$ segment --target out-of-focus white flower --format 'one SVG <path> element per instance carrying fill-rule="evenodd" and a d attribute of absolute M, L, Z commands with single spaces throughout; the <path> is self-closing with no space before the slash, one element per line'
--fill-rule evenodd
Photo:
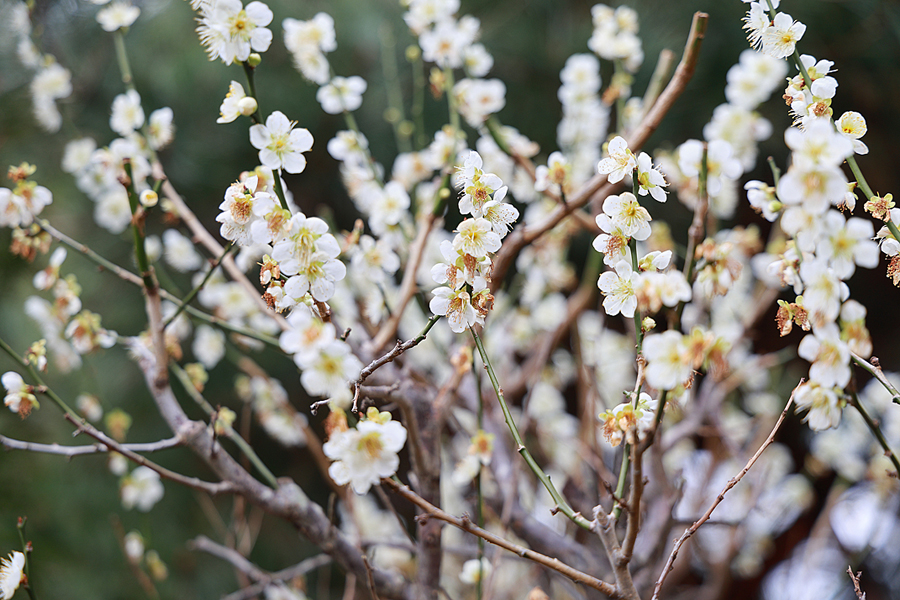
<path fill-rule="evenodd" d="M 149 118 L 147 130 L 147 139 L 149 146 L 155 150 L 159 150 L 171 143 L 174 138 L 175 128 L 173 122 L 174 115 L 172 109 L 168 107 L 164 107 L 156 110 L 151 113 Z"/>
<path fill-rule="evenodd" d="M 140 15 L 140 9 L 132 5 L 129 0 L 116 0 L 99 11 L 96 16 L 97 21 L 105 31 L 110 32 L 129 27 L 133 24 Z"/>
<path fill-rule="evenodd" d="M 114 100 L 112 106 L 112 114 L 110 120 L 110 128 L 121 136 L 126 137 L 135 131 L 141 128 L 144 123 L 145 117 L 139 93 L 133 89 L 118 95 Z"/>
<path fill-rule="evenodd" d="M 342 341 L 335 339 L 321 345 L 315 354 L 310 353 L 303 355 L 303 372 L 301 376 L 301 383 L 310 395 L 327 397 L 333 394 L 339 388 L 346 387 L 348 383 L 356 379 L 363 367 L 362 362 L 353 354 L 349 345 Z"/>
<path fill-rule="evenodd" d="M 141 562 L 144 556 L 145 547 L 142 535 L 137 531 L 130 531 L 124 538 L 125 553 L 131 562 L 137 564 Z"/>
<path fill-rule="evenodd" d="M 492 114 L 499 112 L 505 105 L 506 86 L 500 79 L 466 79 L 461 80 L 454 85 L 452 92 L 457 102 L 457 108 L 468 124 L 476 129 Z"/>
<path fill-rule="evenodd" d="M 120 488 L 120 494 L 123 507 L 128 510 L 136 507 L 140 512 L 147 512 L 164 496 L 164 488 L 157 472 L 145 466 L 139 466 L 121 481 Z"/>
<path fill-rule="evenodd" d="M 466 584 L 473 585 L 487 580 L 492 571 L 492 566 L 489 560 L 485 556 L 481 559 L 472 559 L 465 562 L 459 577 L 462 582 Z"/>
<path fill-rule="evenodd" d="M 362 96 L 368 87 L 365 80 L 359 76 L 343 77 L 338 77 L 333 78 L 328 84 L 321 87 L 316 94 L 316 98 L 326 113 L 335 114 L 354 111 L 362 105 Z"/>
<path fill-rule="evenodd" d="M 819 431 L 836 427 L 840 424 L 842 411 L 842 407 L 834 388 L 821 385 L 817 382 L 811 381 L 800 386 L 796 391 L 794 397 L 798 413 L 802 410 L 809 411 L 804 419 L 812 430 Z"/>
<path fill-rule="evenodd" d="M 184 272 L 198 270 L 203 264 L 203 259 L 200 254 L 196 251 L 194 245 L 190 240 L 175 229 L 167 229 L 162 236 L 164 248 L 164 255 L 166 262 L 179 271 Z"/>
<path fill-rule="evenodd" d="M 682 334 L 676 331 L 669 330 L 660 334 L 648 335 L 644 340 L 642 348 L 643 355 L 647 361 L 646 374 L 647 383 L 658 390 L 671 390 L 691 378 L 693 369 L 690 355 Z"/>
<path fill-rule="evenodd" d="M 215 329 L 207 325 L 200 325 L 196 328 L 193 346 L 193 352 L 198 361 L 202 363 L 207 369 L 212 369 L 225 356 L 225 335 L 221 330 Z"/>

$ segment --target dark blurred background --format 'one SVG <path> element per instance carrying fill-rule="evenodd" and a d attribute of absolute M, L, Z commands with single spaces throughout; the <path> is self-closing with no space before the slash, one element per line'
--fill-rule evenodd
<path fill-rule="evenodd" d="M 163 597 L 215 598 L 236 588 L 233 573 L 223 562 L 186 549 L 185 542 L 200 532 L 216 538 L 216 527 L 192 492 L 167 482 L 165 499 L 148 515 L 121 509 L 116 482 L 101 457 L 82 457 L 69 462 L 57 456 L 0 451 L 0 555 L 17 548 L 16 517 L 28 515 L 28 537 L 34 541 L 36 588 L 44 597 L 115 599 L 142 596 L 118 547 L 111 519 L 121 518 L 125 530 L 139 529 L 168 565 L 171 576 L 159 586 Z M 61 133 L 45 135 L 33 121 L 28 86 L 31 76 L 16 60 L 8 33 L 0 34 L 0 168 L 26 161 L 38 165 L 36 180 L 53 191 L 54 203 L 44 212 L 58 228 L 128 266 L 129 236 L 100 235 L 92 219 L 93 206 L 59 167 L 65 141 L 89 134 L 102 146 L 114 138 L 108 124 L 111 100 L 123 90 L 111 37 L 95 22 L 96 7 L 84 1 L 37 2 L 33 18 L 37 43 L 73 73 L 74 94 L 60 104 L 65 121 Z M 316 140 L 305 173 L 286 177 L 298 203 L 306 212 L 330 211 L 339 227 L 350 228 L 355 216 L 325 144 L 343 124 L 341 117 L 324 115 L 315 99 L 316 88 L 295 72 L 282 40 L 280 21 L 288 17 L 307 19 L 324 10 L 335 18 L 339 50 L 328 56 L 337 75 L 362 75 L 370 84 L 357 118 L 377 158 L 389 169 L 397 150 L 391 129 L 382 116 L 387 106 L 381 59 L 397 61 L 408 110 L 412 75 L 403 50 L 413 42 L 401 18 L 400 3 L 387 0 L 335 0 L 331 2 L 272 1 L 274 41 L 257 74 L 262 115 L 279 109 L 311 131 Z M 242 171 L 257 165 L 256 151 L 248 144 L 246 121 L 217 125 L 218 107 L 232 79 L 245 83 L 240 66 L 209 62 L 196 38 L 193 13 L 185 0 L 136 1 L 143 13 L 125 39 L 145 113 L 167 105 L 174 110 L 177 131 L 174 143 L 160 154 L 169 178 L 199 216 L 212 227 L 225 188 Z M 800 51 L 834 60 L 840 85 L 833 106 L 837 115 L 846 110 L 860 111 L 868 120 L 870 154 L 858 161 L 876 192 L 898 192 L 895 150 L 889 145 L 900 136 L 900 5 L 872 0 L 795 0 L 783 8 L 808 26 Z M 461 12 L 476 15 L 482 22 L 481 40 L 496 60 L 491 74 L 507 84 L 507 105 L 498 117 L 540 143 L 542 158 L 555 150 L 555 133 L 560 114 L 558 73 L 570 53 L 588 52 L 591 2 L 543 0 L 463 2 Z M 633 89 L 641 95 L 661 49 L 670 48 L 680 55 L 694 10 L 709 12 L 710 20 L 696 75 L 646 148 L 673 148 L 688 138 L 699 138 L 716 105 L 724 102 L 725 73 L 747 46 L 740 20 L 747 5 L 735 0 L 637 1 L 628 4 L 638 10 L 646 60 Z M 128 441 L 149 441 L 169 436 L 145 393 L 139 372 L 118 347 L 85 357 L 85 368 L 69 376 L 49 372 L 47 382 L 71 403 L 80 391 L 98 395 L 106 410 L 121 408 L 135 417 Z M 83 306 L 103 315 L 104 325 L 124 335 L 135 335 L 145 326 L 139 290 L 117 280 L 71 252 L 63 271 L 76 273 L 84 289 Z M 34 270 L 46 265 L 46 256 L 32 265 L 3 251 L 0 255 L 0 335 L 21 352 L 41 333 L 22 313 L 23 300 L 35 292 L 30 283 Z M 877 354 L 889 368 L 900 360 L 897 344 L 896 291 L 880 268 L 858 272 L 850 283 L 855 297 L 866 305 Z M 252 559 L 269 570 L 286 567 L 315 552 L 286 524 L 266 518 L 262 522 L 263 543 L 254 550 Z M 40 442 L 77 443 L 57 410 L 47 402 L 24 423 L 7 411 L 0 413 L 0 434 Z M 261 443 L 261 455 L 277 475 L 295 476 L 322 503 L 326 492 L 313 475 L 308 453 Z M 761 146 L 760 159 L 772 155 L 783 169 L 788 155 L 780 133 L 790 124 L 784 104 L 775 97 L 760 111 L 773 122 L 774 135 Z M 213 403 L 241 408 L 233 392 L 233 375 L 224 363 L 212 371 L 206 395 Z M 298 408 L 305 406 L 294 365 L 265 352 L 261 359 L 284 384 Z M 190 475 L 211 476 L 186 450 L 172 450 L 153 458 Z M 656 219 L 669 220 L 678 233 L 690 218 L 678 204 L 668 203 Z M 445 104 L 426 98 L 428 136 L 444 122 Z M 756 223 L 765 231 L 767 224 L 742 205 L 735 220 Z M 231 499 L 213 502 L 222 519 L 230 521 Z M 763 164 L 744 178 L 772 180 Z M 0 247 L 9 247 L 10 230 L 0 230 Z M 0 373 L 13 368 L 11 360 L 0 356 Z M 396 39 L 396 46 L 384 47 L 385 34 Z M 175 282 L 187 290 L 190 283 L 174 274 Z M 785 344 L 775 339 L 760 343 Z"/>

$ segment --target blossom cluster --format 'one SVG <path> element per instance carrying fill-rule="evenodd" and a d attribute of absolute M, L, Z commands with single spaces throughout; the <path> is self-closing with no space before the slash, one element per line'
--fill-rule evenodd
<path fill-rule="evenodd" d="M 446 316 L 452 332 L 460 333 L 477 323 L 481 324 L 493 306 L 493 296 L 489 288 L 492 261 L 490 255 L 498 251 L 512 224 L 518 219 L 519 213 L 515 207 L 504 201 L 508 189 L 496 175 L 482 171 L 483 160 L 475 150 L 467 155 L 462 171 L 463 191 L 459 201 L 460 214 L 472 216 L 464 219 L 457 228 L 457 234 L 452 241 L 445 241 L 440 245 L 444 261 L 432 267 L 432 278 L 441 286 L 435 289 L 429 307 L 435 315 Z"/>

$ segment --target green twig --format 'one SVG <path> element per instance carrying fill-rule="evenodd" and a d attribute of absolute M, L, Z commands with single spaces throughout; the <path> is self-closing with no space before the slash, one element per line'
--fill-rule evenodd
<path fill-rule="evenodd" d="M 81 416 L 64 402 L 53 390 L 48 387 L 38 372 L 31 363 L 21 357 L 0 337 L 0 349 L 4 350 L 20 366 L 25 369 L 36 384 L 34 391 L 44 394 L 48 397 L 65 413 L 72 417 L 77 421 L 81 421 Z"/>
<path fill-rule="evenodd" d="M 532 471 L 542 483 L 551 496 L 556 505 L 556 510 L 562 513 L 576 524 L 586 530 L 591 531 L 591 522 L 579 513 L 576 513 L 555 487 L 550 478 L 541 468 L 525 446 L 504 397 L 503 392 L 489 359 L 480 336 L 470 327 L 471 334 L 496 394 L 502 411 L 519 453 Z"/>
<path fill-rule="evenodd" d="M 194 288 L 190 292 L 179 304 L 174 314 L 168 318 L 164 324 L 163 329 L 167 327 L 184 311 L 187 306 L 206 285 L 217 268 L 225 258 L 230 251 L 235 247 L 231 240 L 225 246 L 222 253 L 216 260 L 212 262 L 202 281 Z"/>
<path fill-rule="evenodd" d="M 124 158 L 123 163 L 127 181 L 122 182 L 126 190 L 132 215 L 132 230 L 136 261 L 146 290 L 151 291 L 157 289 L 150 267 L 146 251 L 143 227 L 143 210 L 139 202 L 134 184 L 132 164 L 130 158 Z"/>
<path fill-rule="evenodd" d="M 900 461 L 891 449 L 880 428 L 878 423 L 872 419 L 859 400 L 858 395 L 854 392 L 850 392 L 852 403 L 863 418 L 866 424 L 883 449 L 885 454 L 891 461 L 896 471 L 898 476 L 900 476 Z"/>
<path fill-rule="evenodd" d="M 124 32 L 120 29 L 113 33 L 117 61 L 120 71 L 123 84 L 130 90 L 134 90 L 133 77 L 126 51 L 124 40 Z"/>
<path fill-rule="evenodd" d="M 278 483 L 276 478 L 246 441 L 229 425 L 222 422 L 225 427 L 226 435 L 250 461 L 266 481 L 268 485 L 274 489 L 278 489 Z M 216 415 L 217 411 L 200 393 L 193 384 L 188 374 L 173 360 L 170 364 L 170 368 L 185 390 L 210 418 Z"/>

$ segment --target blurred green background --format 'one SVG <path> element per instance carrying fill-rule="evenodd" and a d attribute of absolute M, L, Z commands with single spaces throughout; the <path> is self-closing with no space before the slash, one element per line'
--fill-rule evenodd
<path fill-rule="evenodd" d="M 186 549 L 185 542 L 201 532 L 219 540 L 215 527 L 191 491 L 166 482 L 164 499 L 149 515 L 121 510 L 116 480 L 101 457 L 81 457 L 70 462 L 55 456 L 0 451 L 0 555 L 18 547 L 16 517 L 28 515 L 28 537 L 34 541 L 36 588 L 44 597 L 116 599 L 142 597 L 118 547 L 110 519 L 120 518 L 126 531 L 138 528 L 170 568 L 170 577 L 158 588 L 164 597 L 215 598 L 237 587 L 232 570 L 219 560 Z M 60 105 L 65 118 L 62 132 L 46 136 L 33 121 L 28 89 L 30 75 L 16 60 L 8 33 L 0 34 L 0 167 L 28 161 L 39 167 L 35 179 L 53 191 L 54 203 L 45 213 L 57 227 L 123 265 L 130 265 L 128 232 L 118 237 L 100 234 L 92 219 L 92 204 L 59 167 L 65 141 L 90 134 L 103 146 L 114 138 L 108 123 L 111 100 L 123 90 L 110 37 L 95 22 L 96 7 L 85 1 L 37 2 L 34 17 L 36 41 L 73 73 L 74 94 Z M 392 132 L 382 116 L 387 105 L 381 59 L 397 61 L 408 109 L 411 74 L 403 49 L 413 41 L 403 23 L 399 3 L 386 0 L 272 1 L 274 41 L 256 75 L 262 114 L 279 109 L 311 131 L 316 140 L 305 173 L 286 177 L 298 203 L 307 212 L 331 211 L 339 227 L 351 228 L 355 214 L 324 145 L 344 123 L 338 116 L 324 115 L 315 99 L 316 88 L 295 72 L 282 41 L 280 22 L 285 18 L 309 19 L 321 10 L 332 14 L 336 23 L 338 50 L 328 56 L 337 75 L 361 75 L 370 83 L 357 118 L 377 158 L 389 169 L 397 150 Z M 244 83 L 241 67 L 209 62 L 196 39 L 193 12 L 184 0 L 137 1 L 143 13 L 126 38 L 136 84 L 146 112 L 168 105 L 175 111 L 176 140 L 161 156 L 170 179 L 200 217 L 216 231 L 214 220 L 224 189 L 242 171 L 257 165 L 256 151 L 248 144 L 246 120 L 217 126 L 218 107 L 231 79 Z M 900 136 L 900 8 L 896 3 L 867 0 L 795 0 L 782 8 L 808 25 L 801 52 L 834 60 L 840 85 L 834 104 L 835 113 L 856 109 L 868 119 L 870 155 L 858 160 L 874 190 L 899 192 L 894 142 Z M 507 83 L 507 104 L 499 118 L 540 143 L 543 157 L 555 150 L 556 125 L 560 115 L 558 73 L 570 53 L 588 52 L 591 2 L 534 0 L 463 2 L 461 12 L 476 15 L 482 22 L 481 40 L 496 59 L 491 75 Z M 695 9 L 710 13 L 709 29 L 695 78 L 646 148 L 674 147 L 686 139 L 702 137 L 702 128 L 724 96 L 725 73 L 747 46 L 739 21 L 746 6 L 737 0 L 639 1 L 628 3 L 639 12 L 646 60 L 633 89 L 641 95 L 660 49 L 669 48 L 680 54 Z M 168 436 L 146 393 L 139 372 L 118 347 L 85 358 L 84 370 L 69 376 L 49 372 L 47 382 L 70 402 L 83 390 L 98 395 L 107 411 L 118 406 L 135 417 L 128 441 L 149 441 Z M 140 293 L 70 252 L 63 271 L 76 273 L 84 289 L 83 306 L 104 316 L 104 325 L 128 336 L 145 327 Z M 23 300 L 33 293 L 31 275 L 46 264 L 45 256 L 32 265 L 0 252 L 0 336 L 22 352 L 41 332 L 22 313 Z M 900 360 L 895 344 L 897 291 L 884 276 L 883 267 L 856 275 L 851 282 L 855 296 L 867 305 L 877 354 L 890 366 Z M 288 525 L 266 518 L 252 559 L 267 569 L 284 568 L 315 552 Z M 24 423 L 9 412 L 0 413 L 0 433 L 29 441 L 71 443 L 70 428 L 47 401 Z M 276 474 L 294 476 L 324 502 L 324 486 L 313 476 L 309 454 L 261 442 L 260 454 Z M 760 158 L 772 155 L 786 168 L 786 152 L 780 133 L 790 124 L 784 105 L 776 98 L 762 108 L 776 132 L 761 148 Z M 307 406 L 293 364 L 268 352 L 260 358 L 284 384 L 298 409 Z M 240 408 L 232 390 L 233 375 L 224 362 L 212 372 L 206 396 L 214 402 Z M 208 478 L 211 474 L 185 450 L 170 450 L 155 457 L 162 465 Z M 429 135 L 444 122 L 445 105 L 426 98 Z M 679 205 L 669 202 L 663 215 L 677 232 L 689 217 Z M 231 499 L 214 501 L 223 521 L 230 521 Z M 743 207 L 736 220 L 767 225 Z M 744 177 L 772 180 L 762 167 Z M 9 247 L 10 230 L 1 230 L 0 247 Z M 9 358 L 0 357 L 0 373 L 13 367 Z M 396 39 L 396 46 L 384 47 L 385 34 Z M 176 283 L 186 290 L 190 283 L 175 275 Z"/>

